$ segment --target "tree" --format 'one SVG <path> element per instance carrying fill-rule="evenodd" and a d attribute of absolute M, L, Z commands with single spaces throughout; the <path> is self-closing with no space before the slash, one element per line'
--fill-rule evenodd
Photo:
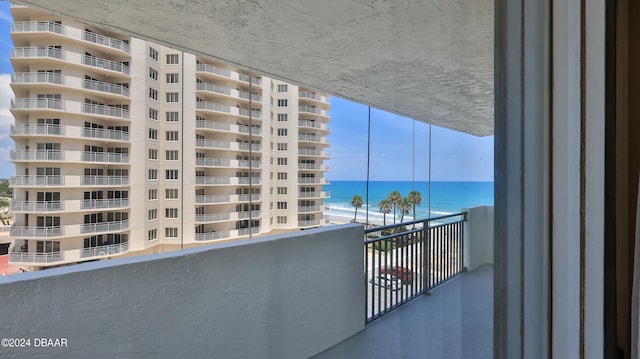
<path fill-rule="evenodd" d="M 421 205 L 423 198 L 420 192 L 415 190 L 413 190 L 408 194 L 407 198 L 408 200 L 411 204 L 413 208 L 413 219 L 415 222 L 416 218 L 416 207 L 417 205 Z M 415 229 L 415 225 L 414 223 L 414 227 Z"/>
<path fill-rule="evenodd" d="M 9 182 L 8 180 L 4 180 L 0 182 L 0 197 L 7 197 L 12 198 L 13 196 L 13 189 L 10 187 Z"/>
<path fill-rule="evenodd" d="M 400 223 L 402 223 L 404 218 L 404 215 L 410 213 L 411 208 L 411 204 L 408 198 L 402 198 L 397 204 L 397 208 L 399 211 L 401 216 L 400 221 Z"/>
<path fill-rule="evenodd" d="M 396 207 L 399 201 L 402 200 L 402 195 L 396 189 L 389 194 L 387 198 L 391 203 L 393 207 L 394 219 L 394 224 L 396 224 Z"/>
<path fill-rule="evenodd" d="M 361 196 L 359 195 L 354 195 L 351 201 L 351 204 L 355 207 L 354 222 L 356 222 L 357 212 L 358 208 L 362 207 L 363 203 L 363 200 Z"/>
<path fill-rule="evenodd" d="M 378 207 L 381 213 L 383 213 L 383 225 L 387 226 L 386 225 L 386 214 L 389 214 L 392 208 L 392 204 L 389 199 L 384 199 L 379 202 Z"/>

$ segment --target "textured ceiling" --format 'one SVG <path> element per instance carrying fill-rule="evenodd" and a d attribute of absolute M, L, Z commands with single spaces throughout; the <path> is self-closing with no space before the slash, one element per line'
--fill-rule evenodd
<path fill-rule="evenodd" d="M 224 0 L 216 1 L 194 0 L 172 1 L 148 0 L 26 0 L 13 0 L 17 3 L 39 7 L 43 9 L 194 53 L 207 55 L 254 70 L 268 76 L 304 85 L 418 120 L 480 136 L 493 134 L 493 0 Z"/>

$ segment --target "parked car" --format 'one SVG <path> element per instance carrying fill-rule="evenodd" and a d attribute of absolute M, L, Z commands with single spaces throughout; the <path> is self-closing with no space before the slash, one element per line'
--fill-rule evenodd
<path fill-rule="evenodd" d="M 396 277 L 401 280 L 402 284 L 409 285 L 413 283 L 414 276 L 413 272 L 409 269 L 404 267 L 396 266 L 392 266 L 388 267 L 384 267 L 380 269 L 380 274 L 388 274 L 392 276 Z"/>
<path fill-rule="evenodd" d="M 396 277 L 386 274 L 378 275 L 371 279 L 370 283 L 377 285 L 390 290 L 397 291 L 402 289 L 401 281 Z"/>

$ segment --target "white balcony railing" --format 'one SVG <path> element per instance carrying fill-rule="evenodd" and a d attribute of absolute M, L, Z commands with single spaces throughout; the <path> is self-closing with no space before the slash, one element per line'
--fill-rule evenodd
<path fill-rule="evenodd" d="M 323 151 L 315 149 L 303 148 L 299 148 L 298 154 L 301 155 L 307 156 L 311 156 L 328 157 L 327 153 Z"/>
<path fill-rule="evenodd" d="M 64 202 L 60 201 L 12 201 L 10 205 L 10 211 L 17 212 L 51 212 L 60 211 L 65 209 Z"/>
<path fill-rule="evenodd" d="M 99 58 L 92 56 L 84 55 L 83 60 L 83 64 L 86 65 L 99 68 L 121 73 L 129 76 L 130 69 L 129 71 L 129 66 L 123 63 Z"/>
<path fill-rule="evenodd" d="M 92 199 L 82 200 L 81 205 L 81 209 L 85 210 L 90 209 L 105 209 L 120 208 L 124 208 L 129 206 L 129 198 L 119 198 L 117 199 Z"/>
<path fill-rule="evenodd" d="M 304 133 L 300 133 L 298 137 L 299 140 L 302 141 L 313 142 L 327 144 L 329 143 L 327 139 L 325 137 L 312 134 Z"/>
<path fill-rule="evenodd" d="M 322 109 L 318 108 L 314 106 L 304 105 L 300 105 L 299 107 L 299 111 L 302 112 L 310 113 L 315 114 L 323 114 Z"/>
<path fill-rule="evenodd" d="M 314 205 L 312 206 L 298 206 L 298 212 L 302 213 L 315 212 L 324 211 L 328 209 L 329 208 L 325 205 Z"/>
<path fill-rule="evenodd" d="M 236 142 L 219 140 L 207 139 L 196 139 L 196 147 L 201 147 L 223 149 L 240 150 L 249 151 L 250 145 L 247 143 Z M 257 144 L 253 144 L 251 149 L 254 151 L 260 151 L 261 145 Z"/>
<path fill-rule="evenodd" d="M 229 78 L 231 78 L 231 75 L 232 71 L 227 69 L 222 68 L 207 64 L 197 64 L 197 71 L 202 72 L 206 72 L 210 73 Z"/>
<path fill-rule="evenodd" d="M 197 101 L 196 103 L 196 107 L 197 109 L 206 110 L 216 111 L 220 112 L 231 113 L 231 107 L 228 105 L 224 105 L 211 102 L 203 101 Z"/>
<path fill-rule="evenodd" d="M 314 170 L 329 171 L 329 166 L 323 164 L 307 163 L 299 163 L 297 167 L 301 170 Z"/>
<path fill-rule="evenodd" d="M 247 194 L 241 195 L 200 195 L 196 196 L 196 204 L 210 204 L 223 203 L 240 202 L 255 201 L 259 201 L 261 197 L 260 194 L 255 194 L 251 195 Z"/>
<path fill-rule="evenodd" d="M 90 152 L 84 151 L 86 152 L 82 152 L 82 161 L 87 162 L 95 162 L 116 163 L 129 163 L 129 155 L 127 154 L 118 153 L 96 152 Z"/>
<path fill-rule="evenodd" d="M 324 191 L 307 191 L 305 192 L 299 192 L 299 198 L 326 198 L 330 197 L 330 192 Z"/>
<path fill-rule="evenodd" d="M 11 125 L 11 135 L 65 135 L 65 127 L 63 126 L 51 124 L 17 124 L 15 125 Z"/>
<path fill-rule="evenodd" d="M 65 28 L 59 23 L 51 21 L 18 21 L 12 24 L 12 32 L 17 33 L 49 32 L 64 35 L 65 33 Z"/>
<path fill-rule="evenodd" d="M 318 101 L 322 101 L 322 96 L 314 92 L 310 92 L 302 91 L 303 92 L 299 92 L 299 97 L 304 98 L 312 99 Z"/>
<path fill-rule="evenodd" d="M 95 128 L 84 127 L 82 131 L 83 137 L 91 138 L 112 140 L 121 141 L 129 141 L 129 132 L 124 131 L 107 129 Z"/>
<path fill-rule="evenodd" d="M 52 47 L 19 47 L 17 48 L 12 48 L 10 56 L 13 58 L 50 58 L 62 60 L 65 60 L 66 56 L 64 51 L 60 49 Z"/>
<path fill-rule="evenodd" d="M 58 226 L 44 227 L 22 226 L 17 226 L 13 225 L 15 226 L 11 226 L 10 232 L 10 236 L 17 238 L 47 238 L 63 236 L 64 234 L 64 227 Z"/>
<path fill-rule="evenodd" d="M 81 228 L 81 232 L 85 233 L 112 232 L 125 230 L 129 228 L 129 223 L 126 219 L 122 221 L 104 222 L 83 224 Z"/>
<path fill-rule="evenodd" d="M 238 229 L 237 231 L 239 236 L 243 236 L 251 234 L 256 234 L 260 233 L 260 228 L 258 225 L 257 227 L 247 228 Z"/>
<path fill-rule="evenodd" d="M 107 116 L 123 118 L 128 119 L 129 117 L 129 111 L 125 109 L 113 106 L 109 106 L 93 104 L 88 104 L 84 103 L 83 106 L 83 113 L 95 114 L 103 116 Z"/>
<path fill-rule="evenodd" d="M 12 83 L 18 84 L 39 83 L 47 83 L 61 85 L 65 84 L 64 78 L 61 74 L 57 73 L 47 72 L 23 72 L 12 75 Z"/>
<path fill-rule="evenodd" d="M 298 121 L 299 128 L 300 127 L 306 127 L 311 128 L 324 130 L 328 130 L 327 126 L 323 123 L 318 121 L 307 119 L 302 119 Z"/>
<path fill-rule="evenodd" d="M 319 177 L 311 178 L 313 177 L 299 177 L 298 179 L 298 183 L 303 184 L 328 184 L 330 183 L 328 179 L 327 178 Z"/>
<path fill-rule="evenodd" d="M 123 243 L 86 248 L 74 249 L 47 253 L 27 252 L 14 251 L 9 253 L 9 259 L 11 264 L 21 264 L 25 265 L 32 264 L 54 264 L 58 262 L 71 262 L 88 259 L 92 257 L 98 258 L 103 256 L 107 256 L 121 254 L 127 252 L 129 249 L 128 242 Z"/>
<path fill-rule="evenodd" d="M 129 53 L 130 52 L 130 48 L 129 44 L 122 40 L 117 39 L 95 33 L 93 32 L 85 31 L 82 36 L 82 39 L 86 41 L 116 49 Z"/>
<path fill-rule="evenodd" d="M 60 161 L 64 160 L 64 152 L 57 150 L 41 150 L 19 149 L 20 150 L 10 151 L 10 160 L 13 161 Z"/>
<path fill-rule="evenodd" d="M 251 134 L 261 135 L 261 128 L 258 126 L 254 126 L 250 127 L 245 125 L 239 125 L 220 122 L 205 120 L 198 119 L 196 122 L 196 128 L 205 129 L 210 129 L 224 131 L 235 131 L 248 134 L 251 127 L 252 129 Z"/>
<path fill-rule="evenodd" d="M 35 98 L 17 98 L 11 100 L 11 108 L 14 109 L 24 110 L 37 109 L 45 109 L 64 110 L 64 105 L 63 101 L 59 99 Z"/>
<path fill-rule="evenodd" d="M 298 222 L 298 226 L 301 227 L 318 226 L 322 224 L 325 224 L 325 220 L 323 219 L 315 219 L 311 220 L 299 220 Z"/>
<path fill-rule="evenodd" d="M 196 233 L 195 236 L 195 240 L 198 241 L 209 241 L 214 240 L 225 239 L 230 237 L 230 232 L 228 231 L 215 231 L 217 232 Z"/>
<path fill-rule="evenodd" d="M 64 185 L 64 177 L 59 175 L 26 175 L 22 176 L 14 176 L 10 178 L 10 184 L 12 187 L 31 186 L 43 187 L 52 186 L 60 186 Z"/>
<path fill-rule="evenodd" d="M 195 222 L 198 223 L 208 223 L 220 221 L 230 220 L 232 214 L 228 213 L 213 213 L 211 214 L 196 214 L 195 218 Z"/>
<path fill-rule="evenodd" d="M 198 82 L 197 85 L 196 89 L 199 91 L 204 91 L 217 93 L 226 95 L 230 96 L 231 94 L 231 89 L 226 87 L 221 86 L 208 83 L 204 82 Z"/>
<path fill-rule="evenodd" d="M 127 186 L 129 183 L 129 176 L 83 176 L 81 184 L 83 186 Z"/>
<path fill-rule="evenodd" d="M 250 178 L 248 177 L 224 177 L 202 176 L 196 176 L 196 184 L 199 185 L 248 185 Z M 253 177 L 251 184 L 258 185 L 262 182 L 260 177 Z"/>
<path fill-rule="evenodd" d="M 243 116 L 249 117 L 251 112 L 251 117 L 254 118 L 261 118 L 261 111 L 257 110 L 250 110 L 246 108 L 238 108 L 238 113 Z"/>
<path fill-rule="evenodd" d="M 112 94 L 121 95 L 127 97 L 129 96 L 129 89 L 123 85 L 110 83 L 94 80 L 85 79 L 83 82 L 83 87 L 86 89 L 96 91 L 104 92 Z"/>
<path fill-rule="evenodd" d="M 96 257 L 112 255 L 120 254 L 128 251 L 129 247 L 128 242 L 124 242 L 124 243 L 85 248 L 82 249 L 80 255 L 83 258 L 92 257 Z"/>
<path fill-rule="evenodd" d="M 9 252 L 9 259 L 10 263 L 15 264 L 44 264 L 55 263 L 59 262 L 64 261 L 64 252 L 37 253 L 35 252 Z"/>

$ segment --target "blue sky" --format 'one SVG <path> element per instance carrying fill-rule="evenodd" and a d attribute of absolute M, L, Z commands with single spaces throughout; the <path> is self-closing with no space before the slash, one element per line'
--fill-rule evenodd
<path fill-rule="evenodd" d="M 428 125 L 422 122 L 412 120 L 372 108 L 371 115 L 371 164 L 370 180 L 426 180 L 428 176 Z M 493 181 L 493 136 L 485 137 L 477 137 L 439 127 L 432 126 L 432 139 L 431 178 L 435 181 Z M 326 176 L 332 180 L 366 180 L 367 148 L 367 106 L 355 103 L 340 98 L 332 97 L 331 102 L 331 134 L 328 138 L 332 146 L 327 150 L 332 158 L 327 162 L 331 170 Z M 10 100 L 13 96 L 9 84 L 12 70 L 9 58 L 12 45 L 10 34 L 11 22 L 10 3 L 0 0 L 0 179 L 13 175 L 13 166 L 9 161 L 9 151 L 15 146 L 9 136 L 10 125 L 14 121 L 9 111 Z"/>

